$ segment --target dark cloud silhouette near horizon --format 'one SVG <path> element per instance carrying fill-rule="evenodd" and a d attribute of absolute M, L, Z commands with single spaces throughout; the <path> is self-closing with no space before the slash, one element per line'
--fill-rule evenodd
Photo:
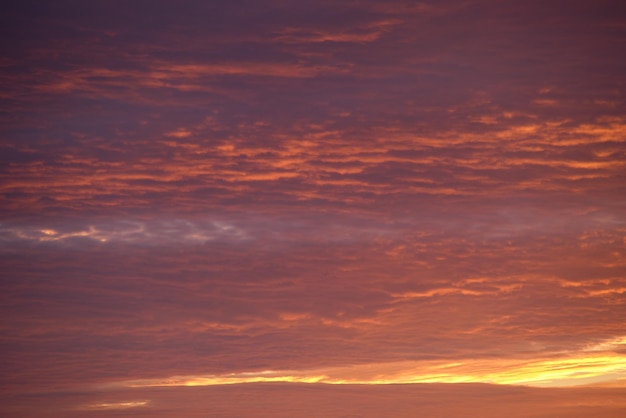
<path fill-rule="evenodd" d="M 43 417 L 56 416 L 54 411 L 62 410 L 66 417 L 98 417 L 104 415 L 114 417 L 147 417 L 180 415 L 191 418 L 208 416 L 239 417 L 291 417 L 295 415 L 305 417 L 328 416 L 346 418 L 365 418 L 382 416 L 411 417 L 418 415 L 423 417 L 458 416 L 494 418 L 502 416 L 544 418 L 556 416 L 579 417 L 596 416 L 610 418 L 621 417 L 624 411 L 623 392 L 615 388 L 540 388 L 508 387 L 481 384 L 431 385 L 331 385 L 266 383 L 260 384 L 228 385 L 216 387 L 158 388 L 134 390 L 130 392 L 111 392 L 94 394 L 75 392 L 31 396 L 20 399 L 12 411 L 24 414 L 36 414 Z M 76 406 L 68 409 L 67 404 Z"/>

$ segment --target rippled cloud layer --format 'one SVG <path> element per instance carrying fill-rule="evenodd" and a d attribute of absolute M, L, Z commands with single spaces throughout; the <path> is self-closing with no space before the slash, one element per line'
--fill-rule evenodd
<path fill-rule="evenodd" d="M 3 355 L 0 389 L 8 398 L 6 414 L 19 417 L 28 396 L 55 399 L 51 414 L 95 414 L 102 410 L 167 417 L 154 394 L 161 390 L 165 399 L 182 399 L 200 387 L 239 383 L 253 392 L 291 382 L 300 399 L 309 399 L 297 383 L 309 382 L 331 400 L 337 394 L 322 384 L 480 383 L 539 386 L 624 386 L 626 375 L 626 112 L 624 97 L 626 13 L 619 1 L 516 2 L 485 0 L 433 2 L 380 1 L 228 1 L 83 2 L 64 0 L 48 3 L 26 1 L 3 8 L 0 79 L 0 350 Z M 416 395 L 399 388 L 390 398 Z"/>

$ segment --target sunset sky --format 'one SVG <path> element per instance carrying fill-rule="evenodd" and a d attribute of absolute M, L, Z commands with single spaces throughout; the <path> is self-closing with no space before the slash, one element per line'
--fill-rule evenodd
<path fill-rule="evenodd" d="M 410 417 L 626 417 L 626 6 L 622 0 L 460 0 L 419 2 L 404 0 L 93 0 L 19 0 L 0 5 L 0 414 L 4 417 L 325 417 L 337 418 Z"/>

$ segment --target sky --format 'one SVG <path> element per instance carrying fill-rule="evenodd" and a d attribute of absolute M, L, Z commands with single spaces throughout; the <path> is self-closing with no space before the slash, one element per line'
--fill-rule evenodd
<path fill-rule="evenodd" d="M 290 417 L 518 417 L 618 417 L 626 411 L 626 12 L 620 0 L 451 0 L 447 1 L 135 0 L 21 0 L 0 5 L 0 412 L 7 417 Z"/>

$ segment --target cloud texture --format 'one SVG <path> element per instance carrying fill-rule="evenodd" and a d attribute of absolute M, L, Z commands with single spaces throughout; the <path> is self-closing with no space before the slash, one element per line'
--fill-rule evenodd
<path fill-rule="evenodd" d="M 370 1 L 176 1 L 88 2 L 64 0 L 52 2 L 29 1 L 3 6 L 0 77 L 0 348 L 2 355 L 0 386 L 8 416 L 19 416 L 27 396 L 54 399 L 54 406 L 82 416 L 104 408 L 122 417 L 148 407 L 151 416 L 171 416 L 174 399 L 249 390 L 253 397 L 272 388 L 297 392 L 305 404 L 318 396 L 338 401 L 341 391 L 375 392 L 382 400 L 436 390 L 445 398 L 485 390 L 495 398 L 530 396 L 544 406 L 556 399 L 552 389 L 509 389 L 484 386 L 354 387 L 284 386 L 284 382 L 354 383 L 490 383 L 540 386 L 623 385 L 626 378 L 626 138 L 625 75 L 626 12 L 620 1 L 540 1 L 453 0 L 444 2 Z M 595 412 L 616 417 L 624 404 Z M 367 417 L 363 412 L 334 412 L 329 416 Z M 613 388 L 587 394 L 614 399 Z M 581 416 L 570 403 L 560 413 Z M 222 383 L 255 383 L 227 390 Z M 549 406 L 535 416 L 554 416 Z M 441 416 L 424 407 L 423 416 Z M 416 416 L 399 410 L 394 416 Z"/>

